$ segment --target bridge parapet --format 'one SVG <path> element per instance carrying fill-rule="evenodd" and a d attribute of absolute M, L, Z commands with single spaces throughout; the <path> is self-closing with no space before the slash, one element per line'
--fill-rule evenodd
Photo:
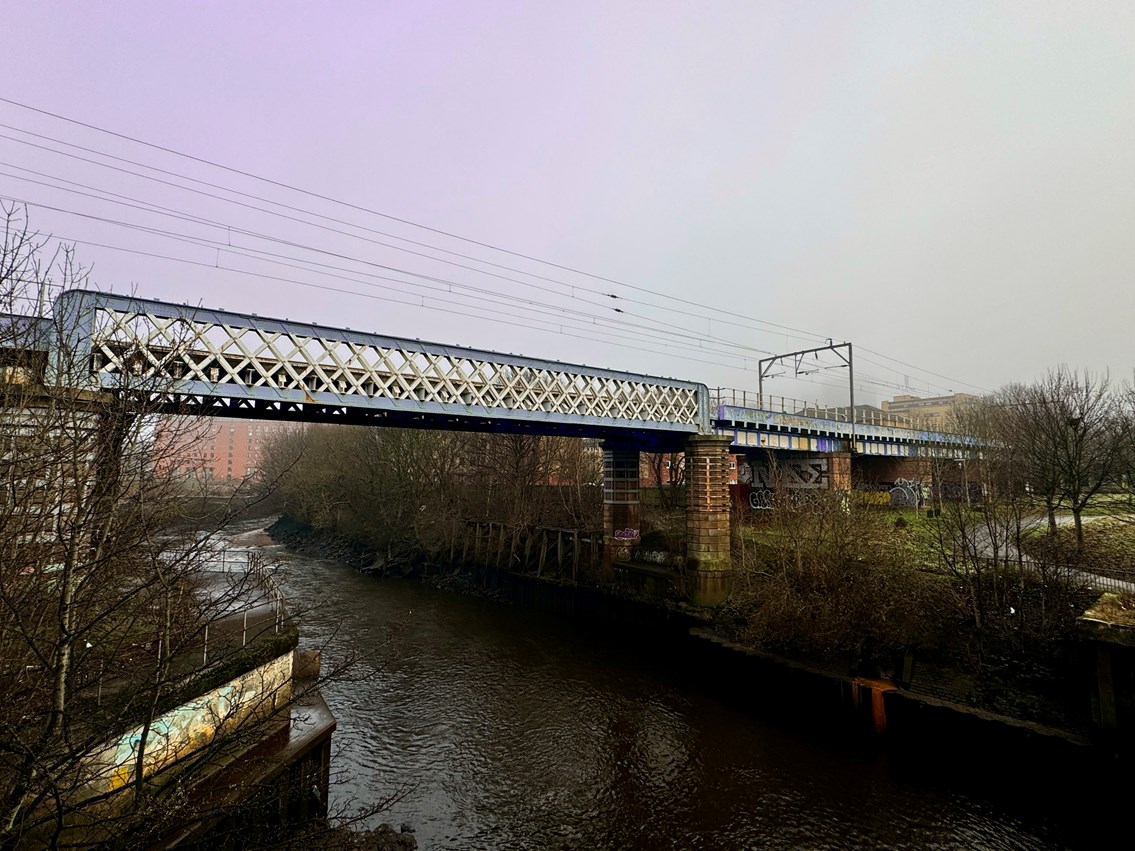
<path fill-rule="evenodd" d="M 852 424 L 844 420 L 810 416 L 756 408 L 719 405 L 712 420 L 718 434 L 732 434 L 737 445 L 823 452 L 849 450 L 854 435 L 855 451 L 862 454 L 935 455 L 977 450 L 979 441 L 969 436 L 906 427 L 860 423 Z"/>

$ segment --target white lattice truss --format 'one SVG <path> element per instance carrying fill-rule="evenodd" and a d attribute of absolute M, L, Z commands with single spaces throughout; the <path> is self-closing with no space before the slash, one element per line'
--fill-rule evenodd
<path fill-rule="evenodd" d="M 699 424 L 698 384 L 656 383 L 646 378 L 526 359 L 446 347 L 416 346 L 409 341 L 383 339 L 387 346 L 344 331 L 342 340 L 296 330 L 325 330 L 265 321 L 264 327 L 205 320 L 97 307 L 91 337 L 92 368 L 105 387 L 133 379 L 165 379 L 206 384 L 215 394 L 229 396 L 260 389 L 302 394 L 302 401 L 328 400 L 326 393 L 347 404 L 379 400 L 459 406 L 471 412 L 518 411 L 694 428 Z"/>

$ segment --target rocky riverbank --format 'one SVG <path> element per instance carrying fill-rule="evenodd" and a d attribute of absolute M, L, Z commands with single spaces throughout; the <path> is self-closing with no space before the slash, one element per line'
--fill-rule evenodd
<path fill-rule="evenodd" d="M 344 535 L 315 529 L 285 516 L 281 516 L 265 530 L 272 540 L 299 554 L 340 562 L 363 573 L 407 578 L 414 577 L 439 589 L 505 603 L 511 602 L 509 596 L 500 589 L 488 587 L 475 573 L 446 565 L 433 564 L 423 558 L 397 560 L 384 557 L 370 551 L 356 540 Z"/>
<path fill-rule="evenodd" d="M 372 570 L 379 562 L 377 556 L 357 541 L 340 534 L 318 530 L 285 516 L 281 515 L 265 530 L 272 540 L 301 555 L 338 561 L 364 572 Z"/>
<path fill-rule="evenodd" d="M 308 847 L 313 851 L 415 851 L 418 847 L 413 827 L 403 824 L 397 833 L 390 824 L 382 824 L 374 830 L 358 831 L 343 827 L 328 830 L 314 839 Z"/>

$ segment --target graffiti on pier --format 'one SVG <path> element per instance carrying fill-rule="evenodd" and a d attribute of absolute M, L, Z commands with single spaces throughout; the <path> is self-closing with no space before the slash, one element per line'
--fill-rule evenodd
<path fill-rule="evenodd" d="M 639 530 L 627 528 L 628 529 L 618 529 L 614 531 L 614 539 L 622 541 L 631 541 L 639 539 Z"/>
<path fill-rule="evenodd" d="M 779 462 L 774 469 L 763 465 L 753 465 L 752 484 L 755 489 L 775 490 L 778 485 L 791 489 L 823 489 L 829 487 L 829 468 L 827 459 L 791 459 Z"/>

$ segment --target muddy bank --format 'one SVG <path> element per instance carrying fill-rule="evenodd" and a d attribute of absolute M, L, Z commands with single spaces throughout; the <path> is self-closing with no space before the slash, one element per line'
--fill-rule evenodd
<path fill-rule="evenodd" d="M 418 847 L 413 827 L 404 823 L 398 832 L 390 825 L 385 823 L 372 830 L 354 830 L 344 827 L 334 828 L 320 834 L 302 843 L 310 851 L 417 851 Z"/>

